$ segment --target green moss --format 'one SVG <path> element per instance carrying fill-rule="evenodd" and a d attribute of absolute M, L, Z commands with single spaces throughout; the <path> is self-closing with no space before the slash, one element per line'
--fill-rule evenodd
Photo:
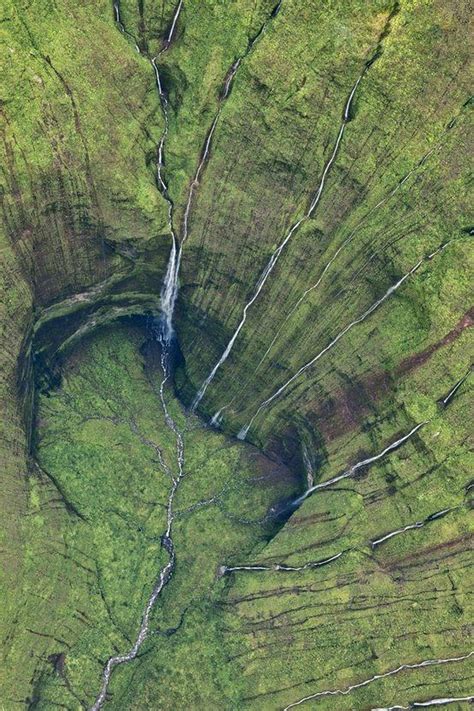
<path fill-rule="evenodd" d="M 23 625 L 34 628 L 35 602 L 29 598 L 38 568 L 38 555 L 43 555 L 44 592 L 60 583 L 61 591 L 54 617 L 41 616 L 41 629 L 53 639 L 48 653 L 65 653 L 64 674 L 60 679 L 44 666 L 38 708 L 47 708 L 56 701 L 71 700 L 71 692 L 90 704 L 98 691 L 102 662 L 116 650 L 126 650 L 136 634 L 143 610 L 164 559 L 159 540 L 165 525 L 165 509 L 171 477 L 160 461 L 160 455 L 171 472 L 176 470 L 175 439 L 165 422 L 157 391 L 160 374 L 151 364 L 146 370 L 138 351 L 143 339 L 142 331 L 118 328 L 91 337 L 69 360 L 59 389 L 41 396 L 38 405 L 36 450 L 40 468 L 31 480 L 25 537 L 29 542 L 24 564 L 29 572 L 24 589 Z M 258 480 L 264 474 L 262 457 L 249 446 L 227 441 L 223 436 L 203 427 L 197 418 L 186 417 L 168 391 L 169 407 L 180 426 L 185 428 L 186 474 L 175 501 L 175 543 L 178 559 L 170 591 L 165 590 L 155 613 L 148 648 L 155 658 L 157 638 L 178 665 L 184 642 L 175 643 L 159 632 L 178 625 L 182 616 L 198 601 L 196 635 L 223 586 L 216 578 L 217 568 L 226 560 L 249 551 L 269 534 L 272 526 L 264 521 L 270 504 L 293 491 L 291 481 Z M 49 499 L 66 502 L 71 518 L 64 517 L 55 537 L 51 539 L 46 509 Z M 113 687 L 115 697 L 127 692 L 130 676 L 137 670 L 118 672 Z M 32 644 L 29 635 L 16 638 L 11 664 Z M 223 661 L 219 643 L 210 630 L 207 654 Z M 57 485 L 57 491 L 43 488 L 46 476 Z M 203 695 L 214 693 L 212 683 Z"/>
<path fill-rule="evenodd" d="M 445 408 L 439 403 L 470 368 L 468 209 L 468 5 L 450 2 L 340 2 L 323 5 L 287 0 L 248 56 L 247 45 L 275 4 L 244 1 L 184 3 L 173 42 L 158 61 L 170 106 L 165 168 L 177 232 L 208 129 L 220 109 L 210 155 L 195 192 L 183 260 L 176 322 L 182 355 L 175 386 L 188 403 L 224 349 L 268 259 L 313 196 L 335 142 L 348 93 L 377 46 L 378 54 L 360 83 L 341 145 L 316 211 L 286 247 L 201 406 L 206 418 L 225 405 L 223 429 L 233 436 L 269 396 L 422 259 L 424 263 L 386 302 L 348 332 L 257 420 L 250 436 L 275 457 L 271 463 L 254 449 L 205 427 L 167 391 L 168 402 L 185 433 L 187 474 L 176 497 L 176 570 L 153 615 L 153 630 L 139 660 L 115 671 L 110 708 L 280 708 L 316 691 L 346 687 L 405 663 L 465 653 L 469 648 L 467 483 L 471 463 L 467 447 L 469 377 Z M 144 368 L 141 333 L 125 328 L 95 330 L 122 316 L 156 312 L 170 244 L 166 203 L 156 189 L 156 147 L 164 126 L 149 57 L 158 53 L 175 4 L 122 0 L 122 21 L 143 50 L 140 55 L 115 24 L 110 3 L 41 2 L 30 4 L 8 2 L 1 7 L 5 46 L 1 191 L 3 211 L 0 256 L 2 403 L 2 545 L 3 635 L 2 704 L 38 708 L 90 706 L 107 656 L 130 647 L 146 600 L 164 558 L 160 545 L 169 480 L 150 441 L 160 446 L 172 466 L 176 449 L 154 391 L 157 373 Z M 466 692 L 467 663 L 405 671 L 336 698 L 340 711 Z M 275 452 L 283 452 L 295 475 L 302 475 L 303 442 L 319 482 L 380 451 L 423 420 L 429 420 L 414 439 L 359 475 L 309 498 L 280 531 L 261 522 L 270 505 L 296 488 L 283 474 Z M 61 388 L 40 395 L 34 439 L 42 470 L 27 459 L 32 387 L 32 355 L 57 377 L 62 360 L 65 368 Z M 259 562 L 301 565 L 343 552 L 327 566 L 216 577 L 219 565 Z M 372 550 L 370 541 L 445 509 L 452 509 L 443 517 L 393 537 Z M 219 104 L 219 93 L 232 62 L 245 54 L 228 100 Z M 332 710 L 335 696 L 313 703 Z M 321 278 L 321 283 L 298 305 L 302 293 Z M 430 260 L 426 257 L 448 241 L 449 246 Z"/>

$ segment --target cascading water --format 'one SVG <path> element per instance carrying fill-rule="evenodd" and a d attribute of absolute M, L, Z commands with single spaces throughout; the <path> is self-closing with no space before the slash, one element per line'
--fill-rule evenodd
<path fill-rule="evenodd" d="M 173 205 L 169 197 L 166 185 L 162 177 L 163 155 L 164 142 L 168 132 L 167 100 L 163 90 L 155 57 L 152 61 L 155 72 L 160 99 L 165 120 L 165 130 L 159 145 L 158 164 L 158 182 L 169 205 L 169 226 L 172 237 L 172 246 L 165 276 L 164 284 L 161 293 L 161 305 L 163 316 L 162 323 L 166 341 L 170 341 L 173 336 L 173 316 L 179 289 L 179 277 L 183 247 L 187 240 L 189 232 L 189 218 L 195 191 L 199 184 L 202 172 L 209 157 L 212 140 L 221 115 L 222 105 L 229 95 L 232 83 L 242 63 L 252 50 L 260 38 L 265 32 L 269 22 L 277 15 L 281 7 L 281 0 L 274 8 L 268 19 L 264 22 L 255 37 L 250 41 L 245 53 L 234 62 L 227 74 L 220 95 L 217 111 L 205 138 L 199 161 L 188 191 L 188 195 L 184 211 L 180 241 L 178 242 L 173 226 Z M 166 50 L 169 46 L 182 3 L 180 2 L 176 10 L 169 36 L 162 51 Z"/>
<path fill-rule="evenodd" d="M 316 282 L 304 290 L 277 329 L 269 345 L 258 362 L 254 370 L 254 374 L 258 372 L 275 345 L 280 336 L 285 330 L 286 325 L 306 298 L 318 288 L 333 264 L 339 256 L 351 243 L 369 217 L 389 201 L 426 162 L 434 153 L 442 148 L 442 140 L 446 133 L 456 125 L 457 117 L 454 117 L 446 126 L 437 144 L 428 150 L 414 165 L 378 202 L 367 211 L 357 223 L 323 268 Z M 221 407 L 211 418 L 210 424 L 216 427 L 220 425 L 224 417 L 223 413 L 233 405 L 237 398 L 242 399 L 243 394 L 253 382 L 250 377 L 229 402 Z"/>
<path fill-rule="evenodd" d="M 308 701 L 327 696 L 345 696 L 349 694 L 354 690 L 362 688 L 379 680 L 390 677 L 404 671 L 459 662 L 469 659 L 474 655 L 474 650 L 463 655 L 454 657 L 424 660 L 419 662 L 409 663 L 404 663 L 393 669 L 375 675 L 358 683 L 349 686 L 345 688 L 321 691 L 304 697 L 286 706 L 282 711 L 287 711 Z M 418 707 L 425 705 L 424 703 L 418 703 Z M 470 699 L 471 697 L 465 697 Z"/>
<path fill-rule="evenodd" d="M 311 495 L 314 491 L 326 488 L 354 475 L 360 469 L 365 468 L 382 459 L 389 453 L 397 449 L 401 446 L 429 422 L 427 420 L 418 424 L 410 430 L 407 434 L 388 445 L 379 453 L 363 460 L 353 465 L 346 471 L 339 475 L 321 483 L 312 486 L 305 491 L 294 503 L 295 507 L 299 506 L 305 499 Z"/>
<path fill-rule="evenodd" d="M 128 652 L 110 657 L 103 670 L 101 688 L 90 711 L 99 711 L 105 702 L 112 673 L 115 668 L 136 658 L 143 643 L 148 635 L 151 613 L 158 597 L 172 576 L 176 560 L 172 536 L 172 526 L 174 518 L 173 508 L 174 498 L 184 473 L 184 444 L 182 434 L 170 414 L 165 400 L 165 386 L 170 376 L 171 358 L 171 348 L 173 333 L 172 319 L 177 290 L 176 268 L 177 254 L 176 239 L 173 228 L 173 204 L 168 195 L 167 187 L 162 175 L 164 145 L 168 130 L 167 100 L 162 87 L 160 76 L 155 57 L 150 60 L 154 70 L 160 102 L 164 116 L 165 126 L 158 148 L 157 175 L 157 182 L 168 205 L 170 230 L 172 237 L 172 247 L 164 284 L 161 294 L 161 306 L 163 315 L 156 333 L 156 337 L 162 345 L 161 364 L 163 375 L 159 388 L 159 395 L 167 425 L 175 435 L 176 443 L 177 474 L 172 475 L 172 484 L 166 505 L 166 529 L 161 538 L 162 546 L 168 556 L 168 561 L 161 570 L 156 583 L 145 607 L 136 640 Z M 171 28 L 160 54 L 166 51 L 170 45 L 182 5 L 181 0 L 174 11 Z M 121 21 L 119 2 L 114 2 L 115 18 L 118 26 L 123 33 L 129 35 Z"/>
<path fill-rule="evenodd" d="M 424 262 L 433 259 L 434 256 L 443 251 L 451 242 L 447 242 L 432 253 L 421 259 L 404 275 L 394 284 L 360 316 L 352 321 L 335 336 L 331 342 L 309 361 L 305 364 L 267 399 L 262 402 L 246 426 L 241 429 L 237 436 L 241 441 L 245 439 L 250 428 L 260 413 L 282 395 L 287 388 L 307 370 L 314 365 L 317 361 L 337 344 L 341 338 L 353 328 L 363 322 L 389 298 L 394 293 L 398 290 L 407 279 L 417 271 Z"/>
<path fill-rule="evenodd" d="M 408 531 L 421 528 L 433 521 L 443 517 L 452 511 L 460 507 L 449 507 L 436 512 L 419 521 L 406 525 L 398 529 L 392 531 L 371 541 L 371 547 L 374 549 L 383 543 L 392 538 Z"/>
<path fill-rule="evenodd" d="M 268 278 L 272 272 L 286 246 L 300 226 L 311 218 L 314 211 L 319 202 L 323 192 L 327 176 L 336 158 L 346 126 L 350 119 L 351 106 L 358 87 L 369 66 L 367 63 L 353 86 L 345 103 L 340 128 L 330 157 L 325 166 L 316 192 L 305 214 L 296 222 L 292 226 L 278 247 L 276 248 L 258 279 L 253 295 L 245 305 L 242 314 L 241 319 L 222 354 L 201 386 L 191 407 L 194 411 L 204 396 L 208 387 L 214 378 L 217 372 L 227 359 L 241 330 L 245 324 L 249 310 L 258 298 Z"/>
<path fill-rule="evenodd" d="M 156 80 L 156 84 L 164 120 L 164 129 L 157 148 L 157 185 L 168 205 L 168 224 L 172 241 L 171 248 L 164 280 L 160 295 L 161 316 L 152 329 L 155 339 L 161 344 L 161 367 L 163 375 L 159 388 L 159 395 L 166 423 L 175 436 L 177 472 L 172 478 L 172 484 L 167 502 L 166 529 L 162 537 L 162 546 L 168 555 L 168 561 L 160 571 L 158 579 L 146 605 L 137 637 L 132 647 L 127 653 L 110 657 L 103 670 L 101 689 L 90 711 L 99 711 L 106 698 L 113 669 L 136 658 L 140 649 L 148 634 L 151 613 L 157 599 L 173 574 L 176 559 L 172 535 L 172 527 L 174 519 L 173 505 L 176 492 L 184 475 L 184 442 L 182 433 L 170 413 L 165 399 L 165 387 L 171 376 L 171 359 L 174 334 L 173 318 L 179 287 L 179 273 L 183 246 L 188 236 L 188 226 L 193 197 L 205 164 L 209 156 L 212 140 L 221 112 L 222 102 L 229 96 L 231 84 L 242 62 L 265 31 L 269 19 L 262 26 L 256 37 L 250 42 L 245 54 L 236 61 L 227 75 L 216 115 L 207 134 L 195 174 L 191 183 L 184 213 L 181 241 L 178 241 L 174 227 L 174 208 L 163 173 L 165 144 L 169 129 L 168 102 L 163 86 L 157 61 L 162 54 L 167 51 L 172 41 L 183 2 L 180 0 L 175 9 L 170 29 L 162 49 L 157 56 L 150 58 Z M 132 36 L 126 29 L 121 19 L 119 2 L 113 2 L 115 20 L 121 32 L 131 38 L 139 53 L 140 49 Z M 270 19 L 276 16 L 281 6 L 280 1 L 272 12 Z"/>
<path fill-rule="evenodd" d="M 158 597 L 171 578 L 175 567 L 176 558 L 173 540 L 174 499 L 185 472 L 184 442 L 182 433 L 169 411 L 165 396 L 165 389 L 171 376 L 171 355 L 174 332 L 173 319 L 179 286 L 179 274 L 183 247 L 188 237 L 190 215 L 194 194 L 210 152 L 212 140 L 221 114 L 222 102 L 228 98 L 234 80 L 242 61 L 265 31 L 268 20 L 249 44 L 246 53 L 234 61 L 226 75 L 220 96 L 218 110 L 207 133 L 197 168 L 190 186 L 184 212 L 180 241 L 174 229 L 174 208 L 163 173 L 165 145 L 169 130 L 168 102 L 163 87 L 157 60 L 170 46 L 184 1 L 179 0 L 174 12 L 169 33 L 158 55 L 149 59 L 154 71 L 164 122 L 164 129 L 157 147 L 157 185 L 168 205 L 168 222 L 171 238 L 171 248 L 161 293 L 161 317 L 153 333 L 161 345 L 161 367 L 163 375 L 159 387 L 159 396 L 167 426 L 174 434 L 176 446 L 176 472 L 166 466 L 171 482 L 166 508 L 166 527 L 161 539 L 163 549 L 168 556 L 145 606 L 137 636 L 129 651 L 109 658 L 103 670 L 101 689 L 90 711 L 99 711 L 106 699 L 113 669 L 136 658 L 149 630 L 151 613 Z M 352 88 L 345 104 L 341 124 L 330 156 L 324 167 L 318 187 L 305 214 L 291 228 L 270 258 L 258 280 L 253 295 L 244 307 L 242 317 L 223 354 L 196 395 L 193 408 L 198 405 L 221 365 L 225 362 L 246 320 L 248 310 L 256 300 L 277 263 L 285 247 L 304 221 L 310 219 L 322 196 L 328 174 L 336 158 L 350 115 L 355 94 L 371 62 L 367 63 Z M 418 263 L 357 319 L 344 328 L 320 353 L 307 363 L 269 398 L 261 404 L 251 421 L 238 435 L 240 439 L 244 439 L 251 425 L 260 412 L 284 392 L 289 385 L 337 343 L 342 336 L 354 326 L 364 320 L 395 291 L 424 262 L 422 258 Z M 377 461 L 400 446 L 425 425 L 426 421 L 417 425 L 407 434 L 391 444 L 378 454 L 357 463 L 341 475 L 315 486 L 311 464 L 306 452 L 308 488 L 304 495 L 292 503 L 297 506 L 314 491 L 332 485 Z M 345 694 L 378 679 L 395 674 L 401 670 L 454 662 L 470 657 L 472 653 L 462 657 L 424 661 L 416 664 L 406 664 L 342 690 L 319 692 L 291 704 L 287 709 L 320 696 Z M 295 567 L 283 564 L 224 567 L 224 572 L 273 570 L 280 571 L 300 571 L 325 565 L 339 559 L 346 551 L 342 551 L 330 557 Z M 372 542 L 373 547 L 404 531 L 424 526 L 428 521 L 443 516 L 453 509 L 444 509 L 423 520 L 396 530 Z M 328 263 L 317 283 L 305 291 L 302 298 L 318 286 L 322 278 L 343 247 L 353 238 L 353 232 Z M 120 31 L 135 41 L 121 21 L 119 1 L 113 3 L 115 19 Z M 448 403 L 467 376 L 452 389 L 443 402 Z M 280 1 L 273 10 L 269 19 L 276 16 L 282 6 Z M 221 415 L 220 410 L 212 420 L 217 423 Z M 444 246 L 426 258 L 430 259 L 447 245 Z M 407 175 L 389 197 L 406 181 Z M 135 43 L 136 50 L 140 52 L 139 46 Z"/>

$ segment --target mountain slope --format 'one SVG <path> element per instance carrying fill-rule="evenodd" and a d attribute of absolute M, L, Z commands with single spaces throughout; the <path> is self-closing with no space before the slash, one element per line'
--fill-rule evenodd
<path fill-rule="evenodd" d="M 470 183 L 469 3 L 409 1 L 337 2 L 325 7 L 293 0 L 183 3 L 178 16 L 172 2 L 77 3 L 40 1 L 2 6 L 3 37 L 1 294 L 2 509 L 2 703 L 7 708 L 89 707 L 96 696 L 105 659 L 126 647 L 140 625 L 141 611 L 164 553 L 156 543 L 163 523 L 159 506 L 151 516 L 150 501 L 159 502 L 166 484 L 142 438 L 111 421 L 125 406 L 173 450 L 143 371 L 143 332 L 114 325 L 121 316 L 157 317 L 171 242 L 167 196 L 172 200 L 175 232 L 183 247 L 175 325 L 179 347 L 174 384 L 180 399 L 223 430 L 215 434 L 191 414 L 190 460 L 211 459 L 202 476 L 202 500 L 213 501 L 178 530 L 177 571 L 153 614 L 156 629 L 137 660 L 118 669 L 112 680 L 110 708 L 285 708 L 301 702 L 309 708 L 361 709 L 469 695 L 471 502 L 469 435 L 472 348 Z M 245 471 L 243 488 L 220 503 L 220 477 Z M 169 105 L 167 134 L 151 60 L 155 57 Z M 158 145 L 164 135 L 164 195 L 157 176 Z M 152 477 L 135 501 L 142 469 Z M 97 428 L 86 423 L 98 413 L 106 420 Z M 250 484 L 253 459 L 261 490 Z M 262 529 L 254 522 L 254 506 L 266 522 Z M 201 499 L 197 491 L 186 491 L 191 506 Z M 174 16 L 178 18 L 169 48 L 166 42 Z M 238 434 L 264 451 L 232 440 Z"/>

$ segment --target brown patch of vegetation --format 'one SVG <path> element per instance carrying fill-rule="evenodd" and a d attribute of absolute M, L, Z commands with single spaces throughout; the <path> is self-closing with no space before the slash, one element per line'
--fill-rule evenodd
<path fill-rule="evenodd" d="M 324 401 L 314 413 L 319 431 L 323 434 L 326 441 L 330 441 L 358 427 L 362 418 L 366 416 L 375 402 L 388 393 L 392 380 L 407 374 L 426 363 L 438 350 L 454 342 L 462 333 L 465 329 L 471 327 L 474 323 L 474 308 L 471 308 L 459 321 L 454 328 L 441 339 L 422 351 L 406 358 L 398 365 L 392 374 L 383 371 L 369 375 L 364 380 L 355 382 L 347 387 L 336 392 L 333 397 Z"/>

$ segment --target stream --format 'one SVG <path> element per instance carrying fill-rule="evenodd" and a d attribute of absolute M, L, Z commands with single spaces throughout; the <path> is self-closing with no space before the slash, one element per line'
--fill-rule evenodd
<path fill-rule="evenodd" d="M 445 706 L 453 703 L 470 702 L 474 701 L 474 695 L 459 697 L 446 697 L 430 699 L 431 700 L 416 702 L 418 701 L 411 702 L 409 706 L 403 705 L 396 705 L 388 707 L 381 707 L 373 708 L 372 711 L 409 711 L 418 708 L 424 708 L 436 706 Z"/>
<path fill-rule="evenodd" d="M 432 260 L 437 254 L 443 251 L 451 242 L 447 242 L 441 246 L 436 250 L 420 260 L 407 272 L 367 309 L 362 314 L 347 325 L 333 338 L 331 342 L 309 361 L 301 367 L 282 385 L 268 398 L 262 402 L 248 423 L 239 432 L 237 436 L 240 440 L 245 440 L 248 432 L 259 414 L 283 394 L 285 390 L 307 370 L 311 367 L 324 355 L 334 347 L 345 334 L 364 321 L 376 310 L 394 293 L 400 288 L 405 281 L 417 271 L 424 262 Z"/>
<path fill-rule="evenodd" d="M 326 163 L 316 192 L 308 208 L 303 216 L 293 224 L 279 245 L 272 254 L 268 262 L 259 277 L 253 294 L 244 306 L 241 319 L 222 354 L 201 386 L 195 397 L 192 407 L 194 411 L 204 396 L 208 387 L 214 378 L 217 372 L 227 359 L 240 332 L 246 323 L 248 311 L 258 298 L 266 282 L 277 263 L 284 249 L 300 226 L 311 218 L 313 213 L 321 198 L 328 173 L 336 158 L 346 126 L 350 119 L 350 111 L 356 91 L 369 66 L 365 65 L 363 70 L 355 82 L 345 103 L 340 128 L 330 157 Z"/>
<path fill-rule="evenodd" d="M 155 73 L 156 81 L 165 124 L 158 148 L 157 175 L 158 183 L 168 204 L 169 226 L 172 237 L 172 247 L 164 284 L 161 294 L 161 306 L 163 314 L 156 336 L 161 345 L 161 365 L 163 376 L 159 386 L 159 394 L 167 426 L 172 430 L 176 441 L 176 451 L 177 473 L 172 476 L 172 483 L 166 506 L 166 528 L 161 538 L 161 544 L 168 556 L 168 560 L 160 572 L 156 583 L 146 604 L 136 640 L 128 652 L 109 657 L 103 670 L 101 688 L 90 711 L 99 711 L 106 699 L 111 676 L 115 667 L 135 659 L 148 634 L 151 613 L 158 597 L 172 576 L 176 559 L 172 535 L 172 526 L 174 518 L 173 506 L 175 495 L 184 474 L 184 447 L 183 436 L 168 409 L 165 397 L 165 387 L 170 377 L 173 333 L 172 317 L 176 297 L 172 280 L 175 274 L 172 267 L 176 262 L 176 238 L 173 228 L 173 204 L 168 195 L 167 187 L 162 176 L 164 144 L 168 133 L 168 119 L 167 100 L 163 91 L 155 56 L 151 61 Z M 171 27 L 159 56 L 169 48 L 182 6 L 182 0 L 180 1 L 174 11 Z M 122 32 L 128 35 L 121 20 L 119 3 L 115 2 L 114 7 L 116 23 Z"/>
<path fill-rule="evenodd" d="M 404 671 L 412 670 L 427 667 L 454 663 L 463 661 L 474 655 L 474 650 L 464 655 L 455 657 L 436 659 L 429 659 L 414 663 L 406 663 L 388 671 L 373 676 L 363 681 L 343 689 L 339 689 L 316 692 L 286 706 L 284 711 L 288 711 L 292 708 L 314 699 L 329 696 L 334 696 L 347 695 L 354 690 L 364 687 L 378 680 L 392 676 Z M 426 705 L 422 701 L 420 705 Z"/>
<path fill-rule="evenodd" d="M 158 181 L 164 190 L 170 209 L 170 229 L 172 236 L 172 247 L 166 273 L 162 296 L 163 307 L 166 318 L 166 327 L 169 335 L 173 334 L 172 320 L 179 289 L 179 277 L 183 248 L 189 233 L 189 218 L 196 188 L 198 187 L 202 172 L 209 158 L 212 140 L 220 118 L 223 104 L 229 96 L 232 84 L 242 63 L 249 54 L 266 31 L 268 24 L 279 12 L 281 5 L 281 0 L 262 25 L 254 38 L 250 40 L 244 53 L 234 61 L 227 73 L 219 96 L 218 107 L 204 141 L 197 167 L 190 185 L 185 206 L 181 230 L 181 238 L 178 243 L 172 224 L 173 206 L 167 192 L 167 188 L 161 176 L 161 172 L 163 165 L 163 146 L 167 135 L 168 123 L 166 98 L 163 92 L 155 57 L 152 62 L 155 71 L 160 98 L 165 116 L 165 131 L 160 142 L 158 169 Z M 176 24 L 174 20 L 165 48 L 167 49 L 171 41 L 171 34 Z M 175 14 L 176 21 L 181 7 L 181 1 Z"/>
<path fill-rule="evenodd" d="M 424 519 L 413 523 L 392 531 L 378 538 L 371 541 L 371 546 L 373 549 L 388 540 L 407 531 L 421 528 L 433 521 L 443 517 L 452 511 L 460 507 L 449 507 L 431 514 Z"/>
<path fill-rule="evenodd" d="M 161 537 L 161 545 L 168 555 L 168 560 L 161 570 L 144 610 L 139 630 L 135 642 L 128 652 L 110 657 L 104 666 L 100 690 L 89 711 L 99 711 L 106 700 L 112 673 L 115 668 L 136 658 L 148 634 L 151 614 L 158 597 L 171 578 L 175 567 L 176 559 L 172 531 L 175 514 L 173 507 L 175 496 L 184 475 L 185 460 L 183 435 L 169 411 L 165 396 L 165 388 L 171 376 L 174 335 L 173 317 L 179 288 L 179 275 L 183 246 L 188 236 L 189 217 L 195 190 L 210 153 L 212 138 L 221 114 L 222 102 L 228 98 L 232 83 L 242 62 L 265 32 L 268 22 L 278 14 L 281 6 L 281 0 L 275 7 L 254 38 L 250 40 L 245 53 L 234 62 L 226 75 L 220 95 L 218 108 L 204 142 L 197 168 L 190 186 L 185 207 L 180 242 L 174 227 L 174 207 L 163 173 L 165 163 L 164 152 L 169 129 L 168 101 L 161 80 L 158 59 L 170 48 L 184 0 L 179 1 L 174 11 L 170 29 L 160 52 L 154 57 L 148 57 L 154 72 L 159 99 L 164 121 L 164 128 L 157 147 L 157 186 L 168 205 L 168 225 L 172 243 L 164 280 L 160 295 L 162 316 L 152 329 L 155 339 L 161 344 L 161 360 L 162 377 L 159 387 L 159 396 L 167 427 L 172 431 L 176 442 L 176 459 L 177 471 L 174 475 L 168 466 L 164 467 L 171 474 L 172 483 L 166 504 L 166 528 Z M 119 0 L 113 3 L 115 22 L 122 33 L 131 39 L 137 52 L 141 51 L 134 37 L 126 29 L 121 19 Z"/>

